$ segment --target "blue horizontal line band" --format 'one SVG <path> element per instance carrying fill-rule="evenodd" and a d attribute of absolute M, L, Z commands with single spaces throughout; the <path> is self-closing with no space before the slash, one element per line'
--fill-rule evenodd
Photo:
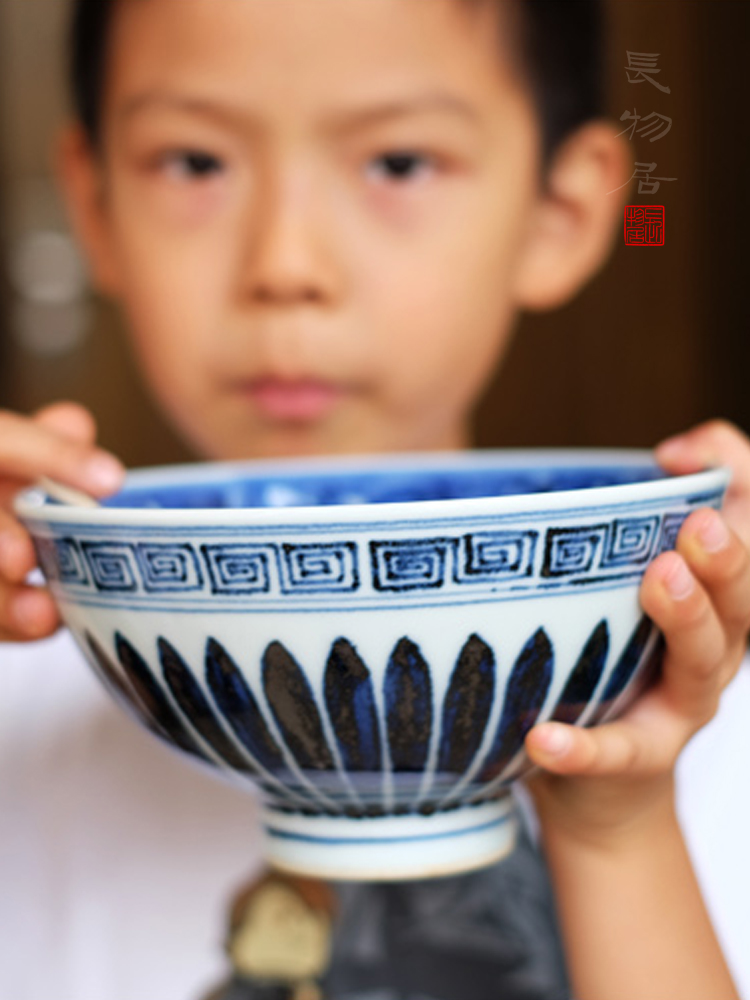
<path fill-rule="evenodd" d="M 283 839 L 332 845 L 366 845 L 391 844 L 451 838 L 479 833 L 489 829 L 503 825 L 513 818 L 512 812 L 497 819 L 470 828 L 443 832 L 408 836 L 351 838 L 343 837 L 327 837 L 296 833 L 289 831 L 284 831 L 271 827 L 266 827 L 267 831 L 271 836 Z"/>
<path fill-rule="evenodd" d="M 436 591 L 433 601 L 420 600 L 416 593 L 413 600 L 366 601 L 341 604 L 333 600 L 324 603 L 320 601 L 304 605 L 288 602 L 256 604 L 238 602 L 231 604 L 208 600 L 201 603 L 164 603 L 146 598 L 130 602 L 124 602 L 115 598 L 88 597 L 79 593 L 60 594 L 61 599 L 75 606 L 150 613 L 173 612 L 184 614 L 274 614 L 289 615 L 311 613 L 349 613 L 365 611 L 389 611 L 468 606 L 483 604 L 500 604 L 540 598 L 548 594 L 580 594 L 624 589 L 643 574 L 639 572 L 626 576 L 609 577 L 602 580 L 552 584 L 533 589 L 511 589 L 493 592 L 456 594 Z"/>

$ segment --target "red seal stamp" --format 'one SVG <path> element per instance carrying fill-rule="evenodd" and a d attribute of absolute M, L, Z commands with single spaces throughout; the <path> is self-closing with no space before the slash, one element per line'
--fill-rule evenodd
<path fill-rule="evenodd" d="M 626 245 L 639 246 L 656 246 L 663 245 L 665 241 L 665 206 L 641 205 L 627 205 L 624 211 L 624 236 Z"/>

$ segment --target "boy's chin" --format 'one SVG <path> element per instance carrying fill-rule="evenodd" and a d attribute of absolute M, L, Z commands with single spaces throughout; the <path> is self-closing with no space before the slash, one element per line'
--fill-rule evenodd
<path fill-rule="evenodd" d="M 322 415 L 303 414 L 281 418 L 259 413 L 254 406 L 239 413 L 232 407 L 230 412 L 215 413 L 215 419 L 205 418 L 196 422 L 191 413 L 185 413 L 176 422 L 178 431 L 191 442 L 197 454 L 207 460 L 226 461 L 414 451 L 450 451 L 470 447 L 469 420 L 445 421 L 443 413 L 439 422 L 430 422 L 423 413 L 410 416 L 403 413 L 380 413 L 370 400 L 349 398 Z"/>
<path fill-rule="evenodd" d="M 285 458 L 311 456 L 322 454 L 343 454 L 361 451 L 374 451 L 381 450 L 362 441 L 362 437 L 352 433 L 342 434 L 317 422 L 288 420 L 270 422 L 266 421 L 257 426 L 222 435 L 213 441 L 197 441 L 199 453 L 209 460 L 243 460 Z"/>

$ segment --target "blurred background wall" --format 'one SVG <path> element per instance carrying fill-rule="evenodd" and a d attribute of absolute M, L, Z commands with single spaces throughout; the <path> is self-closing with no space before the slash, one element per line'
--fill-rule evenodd
<path fill-rule="evenodd" d="M 666 242 L 662 247 L 628 247 L 619 232 L 611 259 L 596 280 L 572 303 L 558 312 L 524 317 L 501 377 L 494 382 L 476 417 L 477 442 L 484 446 L 649 446 L 663 437 L 714 415 L 729 418 L 750 432 L 750 313 L 745 273 L 750 212 L 748 191 L 746 46 L 750 37 L 750 4 L 728 0 L 608 0 L 608 104 L 611 117 L 655 111 L 672 119 L 672 129 L 656 142 L 635 132 L 631 141 L 634 161 L 657 163 L 652 176 L 675 177 L 649 196 L 631 192 L 630 203 L 666 206 Z M 141 387 L 115 310 L 91 295 L 71 242 L 52 179 L 51 141 L 67 106 L 62 48 L 68 0 L 0 0 L 0 405 L 28 412 L 54 399 L 76 398 L 91 408 L 99 420 L 102 441 L 132 465 L 182 460 L 190 457 L 161 421 Z M 671 90 L 668 95 L 647 82 L 628 82 L 626 51 L 658 54 L 659 82 Z"/>

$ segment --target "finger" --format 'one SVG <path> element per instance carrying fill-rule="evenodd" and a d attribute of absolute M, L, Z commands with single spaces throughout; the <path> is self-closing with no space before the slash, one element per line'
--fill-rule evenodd
<path fill-rule="evenodd" d="M 671 766 L 688 735 L 682 720 L 661 711 L 657 720 L 659 739 L 654 739 L 650 728 L 628 718 L 593 728 L 583 728 L 559 722 L 546 722 L 533 727 L 527 735 L 525 745 L 528 753 L 533 762 L 550 772 L 562 775 L 611 776 L 654 775 L 662 773 Z"/>
<path fill-rule="evenodd" d="M 52 598 L 48 591 L 42 588 L 26 586 L 11 586 L 0 583 L 0 641 L 27 641 L 42 638 L 52 634 L 59 627 L 60 621 L 59 614 Z"/>
<path fill-rule="evenodd" d="M 34 421 L 64 437 L 82 444 L 92 445 L 95 441 L 97 432 L 96 423 L 91 413 L 82 406 L 73 402 L 65 401 L 49 405 L 38 411 L 33 417 Z"/>
<path fill-rule="evenodd" d="M 682 555 L 691 571 L 704 587 L 723 626 L 730 642 L 743 641 L 750 627 L 750 554 L 737 536 L 728 527 L 720 514 L 708 507 L 692 513 L 682 527 L 677 542 L 677 551 Z"/>
<path fill-rule="evenodd" d="M 674 474 L 684 474 L 698 471 L 711 466 L 725 465 L 731 468 L 732 476 L 723 505 L 724 512 L 730 524 L 746 544 L 750 545 L 750 441 L 737 427 L 725 421 L 713 421 L 701 425 L 688 433 L 664 442 L 655 451 L 656 460 L 666 469 Z"/>
<path fill-rule="evenodd" d="M 750 468 L 748 464 L 750 448 L 747 438 L 737 427 L 727 421 L 713 420 L 702 424 L 685 433 L 665 440 L 656 447 L 655 456 L 658 462 L 670 471 L 679 474 L 688 474 L 710 466 L 727 464 L 741 472 L 746 489 L 750 490 Z"/>
<path fill-rule="evenodd" d="M 10 583 L 21 584 L 36 565 L 36 560 L 34 548 L 30 538 L 21 525 L 9 514 L 0 509 L 0 578 Z"/>
<path fill-rule="evenodd" d="M 643 609 L 663 633 L 667 644 L 663 663 L 660 690 L 677 713 L 703 723 L 715 713 L 722 686 L 721 668 L 727 651 L 727 637 L 705 589 L 691 572 L 683 557 L 678 552 L 665 552 L 651 564 L 644 576 L 640 597 Z"/>
<path fill-rule="evenodd" d="M 20 479 L 2 477 L 2 473 L 0 470 L 0 508 L 12 513 L 14 499 L 20 491 L 28 487 L 28 482 Z"/>
<path fill-rule="evenodd" d="M 99 496 L 113 491 L 120 487 L 125 470 L 116 458 L 103 450 L 73 441 L 31 420 L 3 410 L 0 414 L 0 475 L 32 482 L 41 475 L 46 475 Z"/>

